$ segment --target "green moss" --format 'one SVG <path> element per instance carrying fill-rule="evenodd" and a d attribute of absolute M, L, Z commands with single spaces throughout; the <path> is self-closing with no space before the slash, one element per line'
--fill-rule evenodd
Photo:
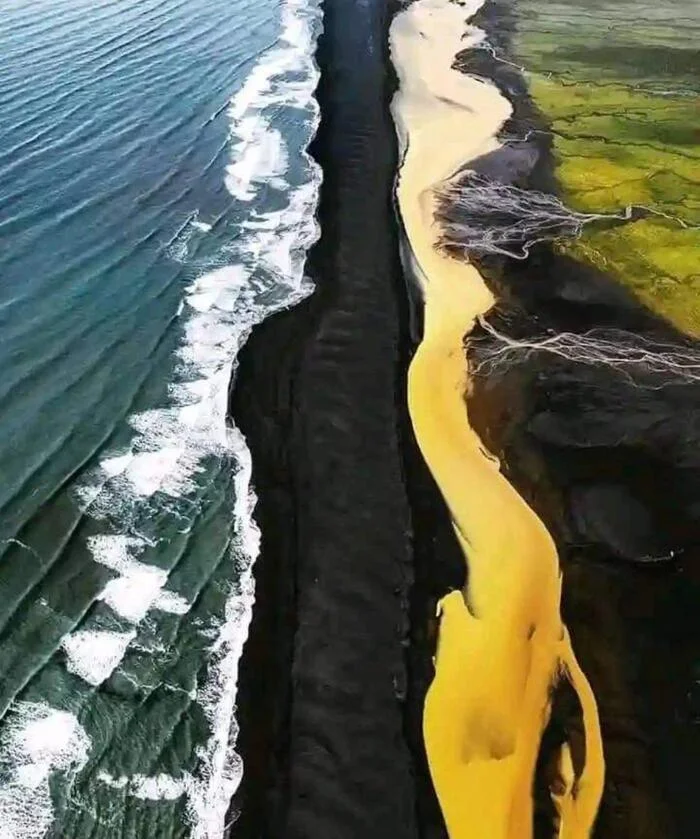
<path fill-rule="evenodd" d="M 578 259 L 584 260 L 608 272 L 630 287 L 645 304 L 666 316 L 679 327 L 691 334 L 698 334 L 700 327 L 700 230 L 684 230 L 661 220 L 646 219 L 612 229 L 602 230 L 587 229 L 579 239 L 558 242 L 558 248 Z"/>
<path fill-rule="evenodd" d="M 524 0 L 517 42 L 519 57 L 529 74 L 530 92 L 549 123 L 553 135 L 556 172 L 566 204 L 582 212 L 613 213 L 635 204 L 657 214 L 616 227 L 588 225 L 578 240 L 558 243 L 559 249 L 607 270 L 634 291 L 644 302 L 690 333 L 700 335 L 700 230 L 691 228 L 700 225 L 700 115 L 692 87 L 697 81 L 697 55 L 694 38 L 700 33 L 700 12 L 682 3 L 669 6 L 666 22 L 661 3 L 636 5 L 635 16 L 628 17 L 633 5 L 620 0 L 614 5 L 580 1 L 559 5 L 537 0 Z M 684 27 L 667 22 L 682 11 L 688 12 Z"/>

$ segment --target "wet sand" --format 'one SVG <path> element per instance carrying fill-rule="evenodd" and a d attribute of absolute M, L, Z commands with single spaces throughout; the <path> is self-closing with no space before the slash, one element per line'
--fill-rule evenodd
<path fill-rule="evenodd" d="M 532 836 L 533 814 L 532 787 L 542 734 L 548 722 L 552 687 L 559 680 L 568 680 L 578 695 L 586 734 L 585 765 L 575 768 L 570 748 L 564 744 L 559 753 L 555 799 L 561 837 L 586 837 L 592 828 L 603 786 L 603 756 L 595 699 L 578 665 L 560 615 L 561 584 L 556 549 L 544 525 L 510 485 L 469 424 L 464 400 L 469 378 L 462 341 L 479 316 L 491 310 L 494 300 L 475 267 L 446 255 L 437 247 L 441 233 L 433 221 L 436 207 L 433 190 L 468 162 L 498 148 L 497 133 L 510 114 L 510 106 L 495 88 L 451 69 L 454 56 L 469 43 L 461 38 L 466 16 L 478 9 L 478 3 L 461 7 L 443 0 L 421 0 L 397 16 L 391 28 L 391 48 L 400 86 L 392 107 L 404 153 L 396 194 L 412 270 L 425 297 L 424 337 L 409 370 L 409 409 L 419 446 L 447 502 L 468 567 L 468 581 L 463 593 L 454 592 L 444 597 L 435 675 L 425 706 L 424 730 L 430 768 L 451 838 Z"/>

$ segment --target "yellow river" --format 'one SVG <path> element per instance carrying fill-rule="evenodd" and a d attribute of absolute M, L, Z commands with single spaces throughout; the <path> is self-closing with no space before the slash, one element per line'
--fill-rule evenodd
<path fill-rule="evenodd" d="M 533 833 L 533 781 L 542 735 L 549 719 L 552 691 L 559 680 L 569 680 L 580 700 L 585 734 L 584 768 L 576 774 L 568 743 L 562 747 L 558 761 L 558 778 L 550 793 L 558 814 L 559 839 L 587 839 L 592 829 L 603 789 L 604 759 L 595 697 L 573 653 L 571 641 L 560 615 L 561 577 L 555 544 L 543 523 L 511 486 L 470 425 L 466 402 L 470 383 L 464 343 L 478 316 L 486 314 L 495 301 L 475 267 L 445 254 L 437 246 L 439 231 L 434 220 L 434 189 L 476 157 L 498 148 L 497 133 L 510 114 L 510 104 L 493 86 L 452 69 L 455 53 L 477 42 L 481 34 L 465 22 L 480 7 L 478 0 L 459 4 L 448 0 L 419 0 L 395 16 L 391 31 L 391 53 L 400 83 L 392 108 L 403 154 L 396 196 L 415 276 L 421 284 L 424 302 L 424 336 L 409 369 L 408 395 L 410 415 L 421 451 L 448 505 L 469 572 L 465 590 L 448 593 L 438 606 L 441 617 L 434 678 L 424 708 L 424 735 L 430 771 L 451 839 L 529 839 Z"/>

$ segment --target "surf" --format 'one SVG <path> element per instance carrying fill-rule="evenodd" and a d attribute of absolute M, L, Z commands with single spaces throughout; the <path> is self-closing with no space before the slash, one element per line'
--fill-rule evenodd
<path fill-rule="evenodd" d="M 170 381 L 144 390 L 151 403 L 129 415 L 89 466 L 69 483 L 68 495 L 79 512 L 69 537 L 72 550 L 89 557 L 88 580 L 107 580 L 66 627 L 50 665 L 63 667 L 65 684 L 76 685 L 77 697 L 56 697 L 41 677 L 45 659 L 29 677 L 34 694 L 45 688 L 45 702 L 11 703 L 0 738 L 0 757 L 9 780 L 9 792 L 0 796 L 0 823 L 11 825 L 11 839 L 35 839 L 57 819 L 76 818 L 72 804 L 75 784 L 84 782 L 104 794 L 165 803 L 182 798 L 193 838 L 218 839 L 224 834 L 227 811 L 244 769 L 235 751 L 237 670 L 255 597 L 252 571 L 259 547 L 250 454 L 243 436 L 228 417 L 228 400 L 238 352 L 253 328 L 275 312 L 294 305 L 313 291 L 304 269 L 307 252 L 319 235 L 316 211 L 322 172 L 307 151 L 320 119 L 315 94 L 319 75 L 314 56 L 321 18 L 318 0 L 283 0 L 275 44 L 257 55 L 226 109 L 228 132 L 226 165 L 222 167 L 222 182 L 237 225 L 236 236 L 199 258 L 199 243 L 223 226 L 221 218 L 191 212 L 166 252 L 188 281 L 171 325 L 179 333 Z M 91 699 L 110 680 L 146 695 L 154 688 L 135 676 L 128 657 L 152 657 L 155 674 L 167 659 L 181 656 L 179 632 L 188 625 L 206 648 L 206 661 L 199 661 L 193 683 L 164 682 L 161 689 L 182 696 L 183 708 L 205 724 L 207 739 L 189 743 L 191 751 L 184 768 L 171 773 L 113 772 L 103 740 L 113 722 L 100 719 L 89 724 Z M 23 744 L 40 721 L 55 718 L 66 732 L 66 744 L 57 744 L 55 757 L 37 759 L 42 772 L 29 772 L 23 762 Z M 228 519 L 224 542 L 198 548 L 199 531 L 214 514 Z M 205 587 L 215 572 L 223 579 L 223 606 L 214 613 L 206 612 Z M 181 573 L 188 555 L 195 550 L 205 556 L 194 572 Z M 48 793 L 50 782 L 62 807 L 56 807 Z M 32 551 L 32 546 L 15 539 L 16 547 Z M 30 796 L 30 781 L 42 793 Z"/>

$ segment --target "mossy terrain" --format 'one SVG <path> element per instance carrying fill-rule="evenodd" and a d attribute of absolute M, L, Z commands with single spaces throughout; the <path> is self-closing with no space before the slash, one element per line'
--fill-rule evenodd
<path fill-rule="evenodd" d="M 564 199 L 573 209 L 595 213 L 618 212 L 631 205 L 650 210 L 625 225 L 586 225 L 580 239 L 557 243 L 561 250 L 602 267 L 634 290 L 643 301 L 690 334 L 700 335 L 700 109 L 699 105 L 700 53 L 700 3 L 664 0 L 651 3 L 626 0 L 572 0 L 560 4 L 537 0 L 518 0 L 518 31 L 515 41 L 516 57 L 527 72 L 531 94 L 545 117 L 553 136 L 557 173 Z"/>

